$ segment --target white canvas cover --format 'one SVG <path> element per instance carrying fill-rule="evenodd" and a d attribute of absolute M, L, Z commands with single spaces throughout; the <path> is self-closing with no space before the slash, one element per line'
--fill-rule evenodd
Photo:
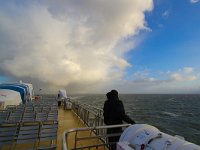
<path fill-rule="evenodd" d="M 162 132 L 155 127 L 147 124 L 134 124 L 125 129 L 121 136 L 117 145 L 117 150 L 131 150 L 133 146 L 134 148 L 134 150 L 142 150 L 140 149 L 149 150 L 200 150 L 200 146 L 189 142 L 184 140 L 184 138 L 177 136 L 172 136 L 168 134 Z"/>
<path fill-rule="evenodd" d="M 12 90 L 6 89 L 0 89 L 0 106 L 1 110 L 3 107 L 3 109 L 8 105 L 20 105 L 18 104 L 22 102 L 22 100 L 20 94 L 21 93 Z"/>
<path fill-rule="evenodd" d="M 29 90 L 29 94 L 28 92 L 31 102 L 34 98 L 34 92 L 33 85 L 29 83 L 21 83 L 23 84 L 27 86 L 28 86 Z"/>

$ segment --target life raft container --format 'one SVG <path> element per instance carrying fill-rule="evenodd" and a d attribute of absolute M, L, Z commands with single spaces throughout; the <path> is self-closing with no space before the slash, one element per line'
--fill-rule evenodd
<path fill-rule="evenodd" d="M 197 145 L 184 140 L 184 138 L 179 136 L 172 136 L 168 134 L 164 133 L 160 131 L 155 127 L 150 125 L 144 124 L 134 124 L 136 125 L 132 125 L 126 129 L 124 131 L 120 137 L 119 141 L 117 144 L 117 150 L 200 150 L 200 146 Z"/>

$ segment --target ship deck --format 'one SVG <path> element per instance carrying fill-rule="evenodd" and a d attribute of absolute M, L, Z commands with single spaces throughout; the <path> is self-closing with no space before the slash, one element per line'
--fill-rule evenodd
<path fill-rule="evenodd" d="M 58 109 L 58 121 L 59 121 L 58 125 L 58 129 L 57 146 L 57 150 L 61 150 L 62 148 L 62 135 L 65 130 L 68 130 L 74 128 L 85 127 L 85 126 L 71 110 L 64 110 L 62 107 Z M 74 141 L 72 137 L 69 142 L 69 143 L 73 143 Z"/>
<path fill-rule="evenodd" d="M 103 127 L 101 123 L 103 123 L 102 119 L 98 113 L 91 112 L 86 108 L 81 105 L 73 104 L 72 110 L 64 110 L 64 106 L 58 107 L 54 98 L 52 101 L 48 100 L 41 101 L 37 101 L 25 104 L 21 104 L 16 106 L 10 106 L 0 112 L 0 149 L 6 150 L 9 149 L 23 149 L 25 150 L 30 148 L 37 149 L 42 149 L 49 148 L 59 150 L 64 146 L 64 149 L 84 149 L 82 148 L 91 149 L 107 149 L 108 144 L 104 143 L 107 139 L 106 131 Z"/>
<path fill-rule="evenodd" d="M 76 115 L 73 111 L 69 110 L 64 110 L 62 107 L 58 109 L 58 121 L 59 121 L 58 125 L 58 129 L 57 146 L 57 150 L 61 150 L 62 148 L 62 135 L 65 130 L 74 129 L 72 128 L 77 128 L 86 127 L 83 123 Z M 82 141 L 78 142 L 77 146 L 80 147 L 81 147 L 93 144 L 99 144 L 103 143 L 101 141 L 97 139 L 92 139 L 94 140 Z M 75 137 L 75 132 L 74 134 L 70 134 L 70 135 L 67 140 L 68 142 L 68 148 L 70 149 L 74 148 L 74 144 L 75 140 L 74 135 Z M 81 136 L 87 136 L 92 133 L 88 132 L 80 132 Z"/>

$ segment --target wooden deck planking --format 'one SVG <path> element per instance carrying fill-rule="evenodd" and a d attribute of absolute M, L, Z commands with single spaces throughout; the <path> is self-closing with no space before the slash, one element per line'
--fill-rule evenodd
<path fill-rule="evenodd" d="M 58 112 L 58 118 L 59 122 L 58 129 L 57 148 L 57 150 L 61 150 L 62 148 L 62 135 L 65 130 L 74 129 L 72 128 L 77 128 L 86 127 L 71 110 L 65 110 L 61 107 Z M 96 139 L 97 140 L 85 141 L 78 142 L 78 146 L 85 146 L 95 144 L 99 144 L 101 143 L 100 140 Z M 76 134 L 71 133 L 68 139 L 68 146 L 69 148 L 73 148 L 74 146 L 74 135 Z M 78 135 L 83 136 L 89 135 L 91 133 L 87 132 L 81 132 L 83 133 L 78 133 Z"/>
<path fill-rule="evenodd" d="M 59 107 L 58 114 L 58 122 L 59 120 L 58 127 L 58 131 L 57 146 L 57 150 L 61 150 L 62 148 L 62 135 L 65 130 L 69 130 L 69 129 L 81 127 L 85 127 L 85 126 L 77 117 L 71 110 L 65 110 L 61 107 L 60 109 Z M 74 141 L 72 138 L 71 141 L 69 142 L 70 146 L 71 144 L 75 142 Z"/>

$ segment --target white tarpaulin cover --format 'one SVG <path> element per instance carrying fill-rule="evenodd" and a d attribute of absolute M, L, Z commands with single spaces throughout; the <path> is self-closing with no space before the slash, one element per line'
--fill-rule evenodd
<path fill-rule="evenodd" d="M 12 90 L 4 89 L 0 89 L 0 106 L 5 108 L 7 105 L 20 105 L 18 104 L 22 102 L 22 100 L 20 94 L 21 93 Z"/>

